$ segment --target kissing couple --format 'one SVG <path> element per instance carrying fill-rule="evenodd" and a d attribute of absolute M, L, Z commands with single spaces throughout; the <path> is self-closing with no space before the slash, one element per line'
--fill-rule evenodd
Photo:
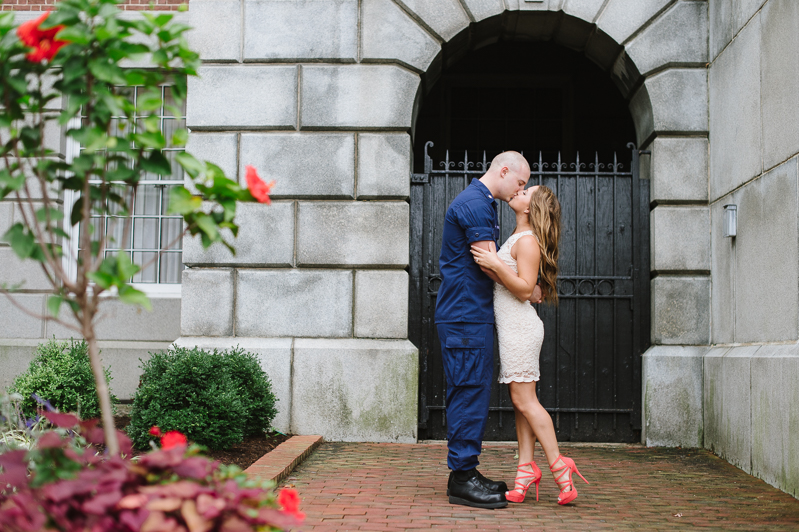
<path fill-rule="evenodd" d="M 441 284 L 438 292 L 435 317 L 447 383 L 446 407 L 449 477 L 447 494 L 450 503 L 482 508 L 502 508 L 510 502 L 522 503 L 531 484 L 536 485 L 536 501 L 542 473 L 534 461 L 535 441 L 539 441 L 545 453 L 549 468 L 560 490 L 558 504 L 567 504 L 577 497 L 571 473 L 580 474 L 572 460 L 560 454 L 551 417 L 537 400 L 536 387 L 539 376 L 539 356 L 544 337 L 543 324 L 531 302 L 557 304 L 558 246 L 560 231 L 560 205 L 553 191 L 545 186 L 525 187 L 530 176 L 529 163 L 519 152 L 507 151 L 496 156 L 483 176 L 472 181 L 451 203 L 446 213 L 440 259 Z M 501 367 L 498 382 L 508 384 L 514 410 L 519 450 L 519 458 L 514 489 L 509 490 L 505 482 L 489 480 L 476 469 L 488 417 L 494 354 L 494 325 L 498 333 Z M 498 250 L 499 227 L 496 199 L 507 202 L 516 215 L 515 231 Z"/>

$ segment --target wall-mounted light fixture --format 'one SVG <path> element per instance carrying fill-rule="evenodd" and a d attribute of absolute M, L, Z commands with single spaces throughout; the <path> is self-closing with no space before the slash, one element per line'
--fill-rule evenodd
<path fill-rule="evenodd" d="M 724 205 L 724 222 L 723 237 L 735 237 L 737 234 L 737 205 L 733 204 Z"/>

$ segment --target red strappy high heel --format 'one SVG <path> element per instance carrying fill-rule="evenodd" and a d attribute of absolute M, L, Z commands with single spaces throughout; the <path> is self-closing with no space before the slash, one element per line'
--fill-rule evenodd
<path fill-rule="evenodd" d="M 586 484 L 590 484 L 579 472 L 573 460 L 569 458 L 560 455 L 553 464 L 550 469 L 555 476 L 556 482 L 561 489 L 558 499 L 558 504 L 563 505 L 570 503 L 577 498 L 577 491 L 574 485 L 572 477 L 572 471 L 576 473 Z M 564 464 L 556 469 L 552 467 L 560 461 Z M 572 490 L 564 492 L 564 489 L 571 487 Z M 562 471 L 559 475 L 557 473 Z"/>
<path fill-rule="evenodd" d="M 517 468 L 517 472 L 524 473 L 521 477 L 517 475 L 514 489 L 506 492 L 506 499 L 510 502 L 519 503 L 523 502 L 530 485 L 535 484 L 536 490 L 536 502 L 539 498 L 539 483 L 542 477 L 541 471 L 534 462 L 524 464 L 520 464 Z M 532 472 L 521 468 L 528 465 L 532 466 Z M 532 479 L 529 483 L 522 482 L 527 479 Z"/>

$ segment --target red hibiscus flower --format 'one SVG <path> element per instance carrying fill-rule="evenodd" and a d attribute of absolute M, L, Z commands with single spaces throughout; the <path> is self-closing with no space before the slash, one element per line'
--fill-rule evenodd
<path fill-rule="evenodd" d="M 58 51 L 69 42 L 55 39 L 56 34 L 65 27 L 62 24 L 46 30 L 41 29 L 42 23 L 46 20 L 50 13 L 49 11 L 38 18 L 21 24 L 17 29 L 17 34 L 22 42 L 33 49 L 26 57 L 33 62 L 40 62 L 44 60 L 51 61 Z"/>
<path fill-rule="evenodd" d="M 286 488 L 281 490 L 278 496 L 277 502 L 282 506 L 285 512 L 292 515 L 298 519 L 302 520 L 305 516 L 305 514 L 299 511 L 300 498 L 296 490 L 290 488 Z"/>
<path fill-rule="evenodd" d="M 149 429 L 149 434 L 156 437 L 160 437 L 162 434 L 160 428 L 157 426 L 152 426 L 150 430 Z"/>
<path fill-rule="evenodd" d="M 186 437 L 181 433 L 177 431 L 167 431 L 161 438 L 161 447 L 165 450 L 170 449 L 179 445 L 183 446 L 187 445 L 187 441 Z"/>
<path fill-rule="evenodd" d="M 252 166 L 249 165 L 245 167 L 246 171 L 246 177 L 247 185 L 251 194 L 257 201 L 262 203 L 271 204 L 271 200 L 269 196 L 271 188 L 275 185 L 275 181 L 271 181 L 270 183 L 265 183 L 258 175 L 256 169 Z"/>

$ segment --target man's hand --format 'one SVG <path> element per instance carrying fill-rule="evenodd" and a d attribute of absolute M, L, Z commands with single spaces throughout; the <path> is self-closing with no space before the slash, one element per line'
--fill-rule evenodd
<path fill-rule="evenodd" d="M 541 303 L 543 300 L 544 294 L 544 290 L 540 284 L 536 284 L 536 285 L 530 298 L 529 301 L 534 304 Z"/>

